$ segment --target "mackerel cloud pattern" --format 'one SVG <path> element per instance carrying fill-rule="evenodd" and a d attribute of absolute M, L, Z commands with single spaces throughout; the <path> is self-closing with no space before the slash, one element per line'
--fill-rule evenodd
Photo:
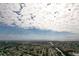
<path fill-rule="evenodd" d="M 14 4 L 11 3 L 7 4 L 9 3 L 2 4 L 1 2 L 0 7 L 0 23 L 5 24 L 9 26 L 15 26 L 26 29 L 33 28 L 44 30 L 49 30 L 61 32 L 66 31 L 66 32 L 77 33 L 79 34 L 79 30 L 78 32 L 79 28 L 79 4 L 75 3 L 77 4 L 73 3 L 14 3 L 16 4 L 12 3 Z"/>

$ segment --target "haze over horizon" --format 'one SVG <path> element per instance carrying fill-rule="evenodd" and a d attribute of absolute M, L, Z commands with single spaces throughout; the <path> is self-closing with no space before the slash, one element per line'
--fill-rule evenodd
<path fill-rule="evenodd" d="M 77 3 L 0 3 L 0 40 L 44 40 L 42 41 L 46 40 L 65 41 L 70 41 L 68 40 L 74 41 L 78 41 L 79 39 L 79 4 Z"/>

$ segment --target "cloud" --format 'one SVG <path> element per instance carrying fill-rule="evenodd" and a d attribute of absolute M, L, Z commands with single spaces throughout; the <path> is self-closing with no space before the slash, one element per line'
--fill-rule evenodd
<path fill-rule="evenodd" d="M 65 32 L 79 33 L 78 29 L 79 31 L 79 4 L 75 3 L 77 4 L 73 3 L 64 3 L 66 4 L 60 3 L 49 3 L 51 4 L 45 3 L 29 3 L 23 4 L 23 3 L 9 4 L 11 3 L 7 4 L 3 3 L 4 4 L 0 4 L 0 22 L 6 24 L 10 26 L 17 26 L 21 28 L 27 29 L 30 28 L 34 28 L 46 30 L 52 30 L 60 32 L 67 31 Z"/>

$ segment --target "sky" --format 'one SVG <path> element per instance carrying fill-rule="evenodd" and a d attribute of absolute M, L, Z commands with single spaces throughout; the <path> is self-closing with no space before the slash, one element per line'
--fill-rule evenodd
<path fill-rule="evenodd" d="M 59 40 L 59 41 L 63 40 L 67 41 L 65 40 L 79 40 L 79 4 L 77 3 L 0 3 L 0 40 Z"/>

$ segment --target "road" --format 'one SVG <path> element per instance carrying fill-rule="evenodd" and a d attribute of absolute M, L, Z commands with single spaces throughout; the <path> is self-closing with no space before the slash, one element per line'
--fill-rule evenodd
<path fill-rule="evenodd" d="M 51 42 L 48 43 L 53 47 L 60 53 L 61 53 L 62 56 L 65 56 L 65 54 L 58 48 Z"/>

